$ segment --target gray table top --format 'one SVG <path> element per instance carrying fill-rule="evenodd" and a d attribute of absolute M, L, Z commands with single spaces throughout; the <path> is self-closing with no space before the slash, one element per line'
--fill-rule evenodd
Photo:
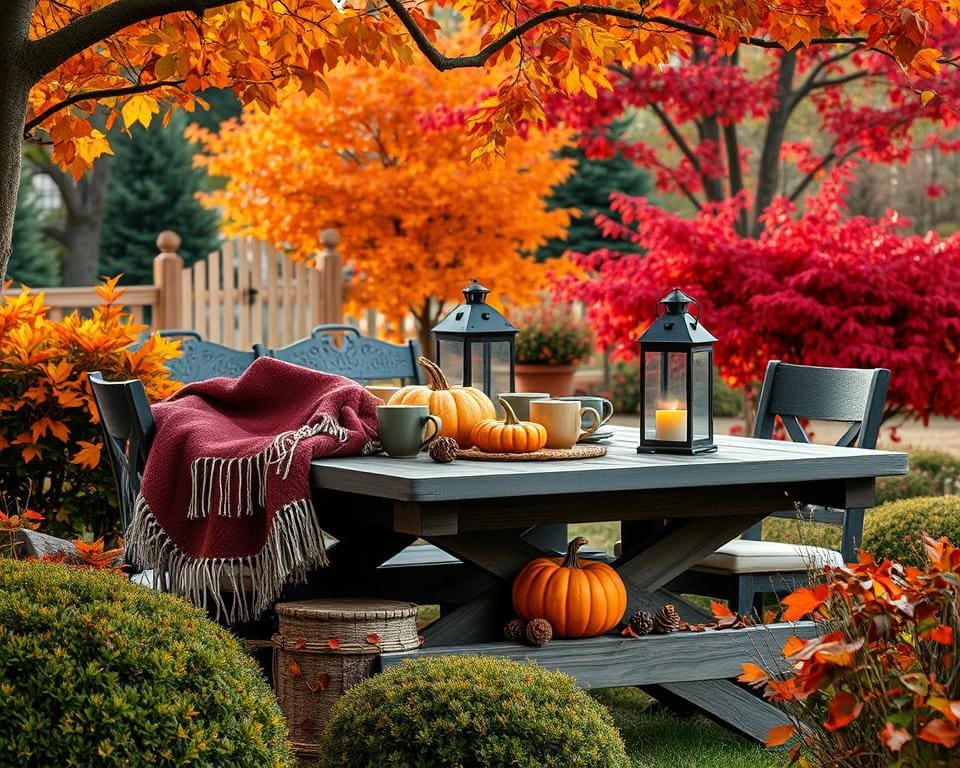
<path fill-rule="evenodd" d="M 693 456 L 635 453 L 639 438 L 638 428 L 616 427 L 605 457 L 566 461 L 534 462 L 491 462 L 460 460 L 447 464 L 435 463 L 425 453 L 414 459 L 392 459 L 382 455 L 321 459 L 312 461 L 311 484 L 316 489 L 335 490 L 397 500 L 423 502 L 530 495 L 540 495 L 766 483 L 853 479 L 905 474 L 908 466 L 906 453 L 848 448 L 726 436 L 717 436 L 718 452 Z"/>

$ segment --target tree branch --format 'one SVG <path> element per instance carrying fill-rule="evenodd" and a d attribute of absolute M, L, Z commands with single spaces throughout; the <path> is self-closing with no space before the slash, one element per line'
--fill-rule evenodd
<path fill-rule="evenodd" d="M 168 86 L 178 86 L 184 83 L 184 79 L 174 81 L 158 81 L 150 83 L 145 83 L 124 87 L 93 90 L 77 93 L 50 107 L 25 124 L 23 137 L 27 138 L 30 132 L 41 125 L 44 121 L 57 112 L 82 101 L 93 100 L 137 94 L 149 91 L 158 88 Z"/>
<path fill-rule="evenodd" d="M 791 201 L 795 201 L 817 177 L 824 169 L 833 164 L 841 164 L 859 151 L 859 147 L 855 147 L 838 156 L 835 151 L 836 144 L 828 153 L 822 157 L 819 163 L 809 172 L 804 176 L 787 198 Z"/>
<path fill-rule="evenodd" d="M 28 152 L 25 156 L 37 170 L 50 178 L 58 188 L 65 207 L 70 215 L 76 216 L 82 212 L 82 202 L 78 188 L 71 178 L 49 159 L 46 154 L 42 152 L 42 158 Z"/>
<path fill-rule="evenodd" d="M 702 176 L 702 169 L 699 160 L 679 130 L 667 114 L 663 111 L 659 105 L 653 102 L 648 102 L 648 105 L 660 121 L 685 157 L 689 160 L 696 171 Z"/>
<path fill-rule="evenodd" d="M 65 246 L 68 246 L 68 237 L 65 228 L 50 226 L 50 225 L 41 227 L 41 233 L 45 236 Z"/>
<path fill-rule="evenodd" d="M 436 69 L 443 71 L 452 69 L 482 66 L 489 58 L 532 29 L 543 23 L 554 19 L 575 16 L 599 15 L 625 19 L 641 24 L 659 25 L 675 31 L 716 40 L 716 35 L 708 30 L 665 16 L 648 16 L 642 13 L 605 5 L 583 4 L 554 8 L 535 14 L 474 54 L 450 57 L 440 52 L 432 43 L 407 10 L 402 0 L 386 0 L 387 4 L 397 16 L 421 52 Z M 839 44 L 863 45 L 867 40 L 860 37 L 834 37 L 830 38 L 813 38 L 810 45 Z M 751 35 L 742 39 L 744 43 L 763 48 L 784 49 L 780 43 Z"/>
<path fill-rule="evenodd" d="M 232 4 L 238 0 L 115 0 L 109 4 L 78 17 L 62 28 L 42 38 L 30 42 L 27 61 L 35 81 L 87 48 L 131 25 L 162 15 L 190 11 L 201 17 L 206 10 Z"/>
<path fill-rule="evenodd" d="M 868 72 L 863 70 L 859 70 L 838 77 L 812 81 L 808 78 L 801 87 L 794 91 L 790 99 L 789 108 L 790 114 L 814 89 L 824 88 L 841 85 L 861 79 L 867 76 Z"/>

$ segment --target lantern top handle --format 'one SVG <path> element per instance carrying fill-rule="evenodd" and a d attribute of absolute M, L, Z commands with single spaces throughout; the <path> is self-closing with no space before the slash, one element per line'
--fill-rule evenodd
<path fill-rule="evenodd" d="M 486 303 L 486 297 L 491 291 L 482 285 L 477 278 L 473 278 L 472 282 L 463 289 L 463 296 L 467 304 L 482 304 Z"/>
<path fill-rule="evenodd" d="M 692 326 L 695 330 L 699 323 L 701 308 L 700 302 L 696 299 L 688 295 L 678 288 L 675 288 L 660 300 L 657 305 L 656 315 L 659 317 L 664 314 L 677 315 L 683 315 L 687 313 L 687 307 L 692 303 L 696 306 L 696 312 Z"/>

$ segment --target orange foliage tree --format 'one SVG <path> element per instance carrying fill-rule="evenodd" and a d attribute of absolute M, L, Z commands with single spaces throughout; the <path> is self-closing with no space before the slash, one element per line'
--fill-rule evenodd
<path fill-rule="evenodd" d="M 116 536 L 120 525 L 107 457 L 101 457 L 102 438 L 86 373 L 99 370 L 109 379 L 141 378 L 151 400 L 159 400 L 175 391 L 179 383 L 172 381 L 163 363 L 179 354 L 179 344 L 154 335 L 134 351 L 128 349 L 146 327 L 132 322 L 119 301 L 123 293 L 115 278 L 95 288 L 103 303 L 87 318 L 75 312 L 58 322 L 49 319 L 42 293 L 32 297 L 26 289 L 0 300 L 0 506 L 15 509 L 26 507 L 46 517 L 45 528 L 51 533 L 68 537 L 91 531 L 97 536 Z"/>
<path fill-rule="evenodd" d="M 224 188 L 205 195 L 205 203 L 224 210 L 229 234 L 247 234 L 292 249 L 294 258 L 307 258 L 319 248 L 319 231 L 330 226 L 342 232 L 344 252 L 357 273 L 349 292 L 352 304 L 378 308 L 397 332 L 406 313 L 415 314 L 425 343 L 445 301 L 460 299 L 460 292 L 473 276 L 510 301 L 529 304 L 543 284 L 543 266 L 529 257 L 547 238 L 563 236 L 570 219 L 567 209 L 547 210 L 548 192 L 572 173 L 572 161 L 556 155 L 570 135 L 562 131 L 527 130 L 525 137 L 512 137 L 505 159 L 487 166 L 469 161 L 470 151 L 462 140 L 462 126 L 476 108 L 457 105 L 475 103 L 496 84 L 502 72 L 459 71 L 445 74 L 426 66 L 390 70 L 363 65 L 331 71 L 328 76 L 329 98 L 293 95 L 269 113 L 248 107 L 240 122 L 224 126 L 218 134 L 196 130 L 209 154 L 198 158 L 211 175 L 229 177 Z"/>
<path fill-rule="evenodd" d="M 688 46 L 686 35 L 716 39 L 727 53 L 742 44 L 785 49 L 810 45 L 880 49 L 911 70 L 924 73 L 936 68 L 940 53 L 928 43 L 944 19 L 956 19 L 959 2 L 920 0 L 741 0 L 734 4 L 712 0 L 661 0 L 638 4 L 633 0 L 557 3 L 543 0 L 386 0 L 385 4 L 338 0 L 7 0 L 0 7 L 0 179 L 19 179 L 20 143 L 25 134 L 52 143 L 56 161 L 78 174 L 109 147 L 104 132 L 119 116 L 125 126 L 148 122 L 173 102 L 192 109 L 204 87 L 233 85 L 244 101 L 271 107 L 283 89 L 323 90 L 328 70 L 338 64 L 365 61 L 376 66 L 409 63 L 420 53 L 438 70 L 490 66 L 503 61 L 512 68 L 470 123 L 477 153 L 503 152 L 507 138 L 526 122 L 543 120 L 542 99 L 549 93 L 593 95 L 607 86 L 607 66 L 659 65 Z M 478 32 L 468 53 L 451 53 L 437 38 L 438 25 L 430 15 L 435 8 L 455 8 Z M 0 184 L 0 280 L 5 273 L 11 240 L 16 188 Z"/>

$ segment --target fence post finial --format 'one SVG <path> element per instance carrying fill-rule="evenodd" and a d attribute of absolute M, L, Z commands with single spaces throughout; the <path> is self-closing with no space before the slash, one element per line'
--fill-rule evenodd
<path fill-rule="evenodd" d="M 339 233 L 336 229 L 326 229 L 321 232 L 320 236 L 321 242 L 325 249 L 329 251 L 335 249 L 341 241 L 341 237 Z"/>
<path fill-rule="evenodd" d="M 176 254 L 182 242 L 181 237 L 175 232 L 171 230 L 164 230 L 159 233 L 156 240 L 156 246 L 161 254 L 169 253 Z"/>

